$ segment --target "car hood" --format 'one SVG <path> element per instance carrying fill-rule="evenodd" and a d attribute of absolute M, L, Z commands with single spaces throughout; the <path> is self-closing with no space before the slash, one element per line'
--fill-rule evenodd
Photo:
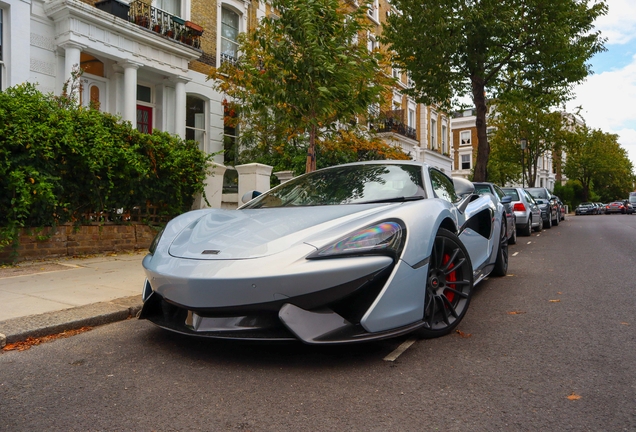
<path fill-rule="evenodd" d="M 349 229 L 354 229 L 361 223 L 372 223 L 366 219 L 400 204 L 365 205 L 364 204 L 315 207 L 229 210 L 213 209 L 190 224 L 177 234 L 169 248 L 169 254 L 175 257 L 206 260 L 246 259 L 262 257 L 280 252 L 302 243 L 306 243 L 318 248 L 311 240 L 324 243 L 325 238 L 338 237 L 347 233 Z"/>

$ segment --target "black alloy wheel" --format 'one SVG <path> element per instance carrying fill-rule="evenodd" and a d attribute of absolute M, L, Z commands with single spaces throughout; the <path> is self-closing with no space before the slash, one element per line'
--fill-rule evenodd
<path fill-rule="evenodd" d="M 495 276 L 504 276 L 507 274 L 508 262 L 508 244 L 506 236 L 506 223 L 502 221 L 501 228 L 501 232 L 500 239 L 498 247 L 496 260 L 494 270 L 493 268 L 492 274 Z"/>
<path fill-rule="evenodd" d="M 435 239 L 430 258 L 425 297 L 423 321 L 425 325 L 420 331 L 421 336 L 425 338 L 434 338 L 448 334 L 458 325 L 465 315 L 469 305 L 472 293 L 473 281 L 472 265 L 467 250 L 456 235 L 445 229 L 440 228 Z"/>
<path fill-rule="evenodd" d="M 528 219 L 528 223 L 526 227 L 522 230 L 521 234 L 524 236 L 531 236 L 532 230 L 532 219 L 531 215 Z"/>

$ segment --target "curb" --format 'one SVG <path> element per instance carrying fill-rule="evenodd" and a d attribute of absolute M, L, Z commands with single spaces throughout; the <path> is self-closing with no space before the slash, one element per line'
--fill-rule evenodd
<path fill-rule="evenodd" d="M 14 343 L 23 341 L 30 337 L 41 337 L 89 326 L 93 327 L 124 320 L 136 316 L 142 308 L 142 302 L 140 294 L 106 302 L 102 302 L 58 311 L 0 321 L 0 335 L 5 337 L 0 339 L 0 345 Z"/>

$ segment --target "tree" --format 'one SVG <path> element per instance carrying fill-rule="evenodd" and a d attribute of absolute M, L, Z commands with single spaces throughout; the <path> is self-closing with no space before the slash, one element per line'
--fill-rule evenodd
<path fill-rule="evenodd" d="M 511 181 L 519 179 L 519 168 L 524 169 L 522 183 L 530 187 L 535 186 L 540 159 L 549 151 L 556 153 L 562 148 L 563 135 L 566 125 L 561 112 L 548 110 L 540 99 L 511 98 L 498 102 L 491 124 L 496 130 L 492 138 L 493 157 L 489 161 L 489 172 L 492 167 L 497 178 Z M 525 143 L 525 149 L 520 145 L 523 139 Z"/>
<path fill-rule="evenodd" d="M 603 201 L 610 201 L 626 197 L 631 189 L 634 179 L 633 166 L 626 152 L 619 144 L 617 135 L 606 133 L 597 129 L 593 129 L 583 126 L 572 132 L 567 144 L 568 155 L 564 170 L 568 178 L 578 180 L 581 184 L 583 189 L 582 194 L 583 201 L 588 201 L 590 196 L 594 191 Z"/>
<path fill-rule="evenodd" d="M 239 50 L 241 56 L 235 65 L 227 61 L 209 75 L 216 80 L 215 88 L 227 94 L 238 106 L 242 146 L 259 147 L 263 155 L 287 148 L 289 142 L 300 144 L 307 140 L 306 172 L 316 170 L 316 146 L 323 138 L 337 130 L 349 130 L 361 136 L 362 129 L 355 120 L 359 117 L 368 115 L 369 107 L 380 104 L 393 81 L 383 73 L 383 54 L 376 50 L 370 53 L 363 37 L 370 26 L 365 16 L 368 6 L 364 3 L 358 8 L 352 8 L 337 0 L 274 0 L 271 5 L 279 15 L 265 17 L 254 31 L 239 36 Z"/>
<path fill-rule="evenodd" d="M 548 92 L 567 98 L 571 85 L 584 79 L 591 72 L 587 62 L 594 54 L 604 50 L 603 40 L 593 26 L 594 20 L 608 11 L 604 1 L 588 6 L 587 0 L 441 0 L 423 2 L 419 0 L 392 0 L 391 4 L 401 12 L 389 15 L 382 40 L 389 43 L 394 53 L 394 64 L 408 70 L 415 85 L 408 91 L 419 103 L 438 103 L 448 105 L 465 96 L 470 96 L 476 109 L 476 122 L 478 146 L 474 175 L 474 181 L 485 181 L 488 177 L 487 165 L 490 150 L 487 138 L 486 114 L 488 97 L 494 98 L 513 90 L 523 89 L 528 98 Z"/>

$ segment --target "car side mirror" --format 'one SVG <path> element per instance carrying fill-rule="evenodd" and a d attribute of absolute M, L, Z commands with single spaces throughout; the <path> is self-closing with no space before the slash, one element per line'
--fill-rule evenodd
<path fill-rule="evenodd" d="M 453 182 L 456 194 L 462 197 L 472 194 L 475 190 L 474 184 L 468 180 L 460 177 L 453 177 Z"/>
<path fill-rule="evenodd" d="M 255 190 L 254 190 L 246 192 L 243 196 L 242 195 L 241 202 L 244 204 L 250 201 L 258 196 L 262 194 L 263 193 Z"/>
<path fill-rule="evenodd" d="M 507 195 L 501 199 L 501 203 L 504 204 L 510 204 L 512 201 L 512 197 Z"/>

